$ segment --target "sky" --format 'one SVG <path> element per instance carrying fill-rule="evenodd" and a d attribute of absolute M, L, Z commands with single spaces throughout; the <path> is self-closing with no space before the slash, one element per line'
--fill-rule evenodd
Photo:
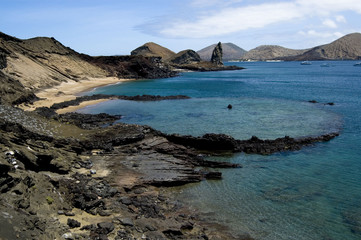
<path fill-rule="evenodd" d="M 170 49 L 175 52 L 187 49 L 199 50 L 212 44 L 220 42 L 226 43 L 231 42 L 248 51 L 260 45 L 277 45 L 294 49 L 305 49 L 331 42 L 347 34 L 361 31 L 361 7 L 360 0 L 203 0 L 0 0 L 0 31 L 9 35 L 24 39 L 40 36 L 53 37 L 65 45 L 79 52 L 91 55 L 126 55 L 136 48 L 147 42 L 154 42 Z"/>

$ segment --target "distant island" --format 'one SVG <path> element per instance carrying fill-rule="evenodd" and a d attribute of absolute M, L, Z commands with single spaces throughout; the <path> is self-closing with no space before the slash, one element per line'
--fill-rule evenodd
<path fill-rule="evenodd" d="M 272 60 L 289 61 L 298 61 L 331 60 L 361 60 L 361 33 L 352 33 L 330 43 L 306 49 L 292 49 L 276 45 L 262 45 L 247 51 L 233 43 L 222 43 L 223 51 L 223 61 L 268 61 Z M 197 51 L 202 60 L 207 61 L 211 59 L 212 52 L 216 44 L 213 44 Z"/>
<path fill-rule="evenodd" d="M 290 49 L 279 46 L 273 45 L 263 45 L 255 48 L 249 51 L 238 60 L 245 61 L 260 61 L 273 60 L 294 61 L 298 61 L 331 60 L 361 60 L 361 33 L 353 33 L 345 36 L 328 44 L 323 45 L 314 47 L 309 49 L 299 50 Z"/>

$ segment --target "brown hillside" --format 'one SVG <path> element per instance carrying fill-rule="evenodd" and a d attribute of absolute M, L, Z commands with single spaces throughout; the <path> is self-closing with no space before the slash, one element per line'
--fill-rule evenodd
<path fill-rule="evenodd" d="M 131 55 L 139 55 L 147 57 L 155 57 L 159 56 L 162 57 L 163 62 L 168 60 L 177 54 L 174 52 L 164 47 L 152 42 L 149 42 L 137 48 L 131 52 Z"/>
<path fill-rule="evenodd" d="M 19 81 L 26 88 L 35 90 L 55 85 L 65 81 L 85 79 L 89 77 L 107 77 L 107 72 L 100 68 L 81 59 L 76 52 L 64 46 L 59 42 L 53 38 L 47 38 L 41 37 L 25 40 L 21 40 L 8 36 L 5 34 L 0 34 L 0 49 L 6 56 L 6 68 L 3 69 L 3 72 L 14 79 Z"/>
<path fill-rule="evenodd" d="M 310 50 L 299 56 L 289 59 L 290 60 L 297 60 L 301 61 L 306 60 L 354 60 L 361 59 L 361 33 L 353 33 L 345 36 L 328 44 L 316 47 Z"/>
<path fill-rule="evenodd" d="M 57 85 L 63 82 L 76 81 L 91 79 L 96 79 L 96 81 L 101 81 L 108 77 L 127 78 L 137 79 L 140 78 L 160 78 L 174 76 L 175 73 L 167 66 L 163 65 L 155 58 L 150 58 L 142 56 L 114 56 L 94 57 L 79 53 L 63 45 L 53 38 L 40 37 L 24 40 L 9 36 L 0 32 L 0 70 L 8 77 L 15 81 L 19 81 L 21 86 L 33 91 Z M 160 49 L 155 46 L 151 44 L 151 49 Z"/>

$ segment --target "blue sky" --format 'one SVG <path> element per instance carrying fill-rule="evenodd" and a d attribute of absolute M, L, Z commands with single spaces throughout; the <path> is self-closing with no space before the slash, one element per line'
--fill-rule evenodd
<path fill-rule="evenodd" d="M 211 44 L 219 42 L 231 42 L 247 50 L 266 44 L 278 45 L 295 49 L 302 49 L 328 43 L 349 33 L 361 32 L 361 5 L 358 0 L 281 0 L 275 1 L 251 0 L 114 0 L 0 0 L 0 31 L 24 39 L 39 36 L 54 37 L 65 45 L 79 52 L 95 55 L 108 55 L 129 54 L 130 51 L 147 42 L 155 42 L 176 52 L 186 49 L 199 50 Z"/>

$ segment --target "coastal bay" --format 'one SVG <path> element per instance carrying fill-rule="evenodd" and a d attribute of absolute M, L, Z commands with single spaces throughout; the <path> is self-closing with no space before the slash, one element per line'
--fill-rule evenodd
<path fill-rule="evenodd" d="M 95 113 L 102 111 L 114 114 L 124 113 L 120 122 L 146 124 L 164 132 L 201 136 L 205 133 L 218 131 L 242 139 L 255 135 L 263 139 L 271 139 L 286 135 L 293 137 L 339 131 L 341 135 L 329 142 L 312 145 L 295 152 L 284 152 L 268 155 L 261 155 L 238 153 L 230 156 L 210 157 L 214 161 L 226 161 L 243 165 L 242 169 L 221 169 L 223 181 L 206 181 L 175 189 L 179 198 L 197 211 L 208 221 L 225 223 L 236 234 L 248 233 L 256 239 L 288 239 L 292 237 L 299 239 L 359 239 L 358 227 L 361 223 L 356 215 L 359 211 L 357 199 L 360 192 L 358 184 L 358 158 L 359 150 L 354 143 L 359 141 L 358 122 L 360 118 L 358 69 L 353 66 L 354 61 L 329 61 L 331 68 L 321 68 L 322 62 L 315 62 L 308 66 L 303 66 L 298 62 L 263 62 L 237 63 L 246 68 L 240 72 L 197 73 L 185 73 L 179 78 L 152 80 L 125 84 L 118 88 L 110 87 L 99 89 L 94 93 L 134 94 L 137 88 L 146 89 L 145 94 L 157 94 L 161 91 L 167 94 L 187 94 L 192 99 L 176 102 L 155 102 L 143 103 L 120 101 L 102 103 L 79 111 L 85 113 Z M 232 104 L 232 110 L 227 109 L 227 104 Z"/>
<path fill-rule="evenodd" d="M 359 137 L 357 124 L 360 117 L 358 106 L 359 94 L 358 70 L 351 61 L 315 62 L 303 65 L 298 62 L 242 62 L 223 65 L 221 43 L 217 44 L 210 62 L 202 61 L 193 50 L 183 51 L 166 61 L 152 52 L 154 46 L 164 52 L 165 48 L 152 44 L 146 44 L 138 49 L 147 53 L 128 56 L 105 56 L 93 57 L 78 53 L 52 38 L 19 39 L 0 33 L 0 62 L 1 98 L 0 113 L 1 155 L 0 159 L 1 225 L 0 236 L 6 239 L 26 238 L 157 239 L 301 239 L 357 239 L 359 235 L 359 219 L 357 173 L 351 169 L 358 169 L 358 148 L 353 146 Z"/>

